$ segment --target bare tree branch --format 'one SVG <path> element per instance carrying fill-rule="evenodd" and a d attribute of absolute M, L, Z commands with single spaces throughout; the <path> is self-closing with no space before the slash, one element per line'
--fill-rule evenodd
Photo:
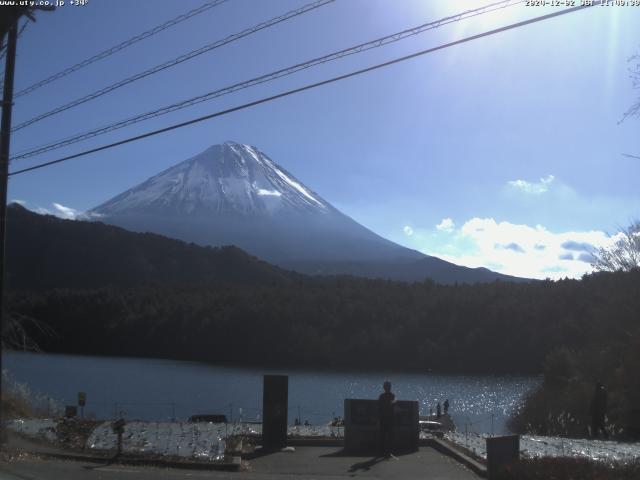
<path fill-rule="evenodd" d="M 4 316 L 5 320 L 4 333 L 2 344 L 2 348 L 30 351 L 40 351 L 40 348 L 28 333 L 28 330 L 37 331 L 39 336 L 46 336 L 55 337 L 56 335 L 53 329 L 46 324 L 30 317 L 12 312 L 7 312 Z"/>
<path fill-rule="evenodd" d="M 612 246 L 608 247 L 603 247 L 593 254 L 594 258 L 592 265 L 597 271 L 628 271 L 640 268 L 640 220 L 635 220 L 631 225 L 621 230 L 615 237 L 618 237 Z"/>
<path fill-rule="evenodd" d="M 640 89 L 640 54 L 637 54 L 629 58 L 628 62 L 633 64 L 629 69 L 630 77 L 632 81 L 632 88 L 636 89 Z M 621 123 L 629 117 L 634 116 L 640 115 L 640 96 L 623 115 L 623 116 L 619 123 Z"/>

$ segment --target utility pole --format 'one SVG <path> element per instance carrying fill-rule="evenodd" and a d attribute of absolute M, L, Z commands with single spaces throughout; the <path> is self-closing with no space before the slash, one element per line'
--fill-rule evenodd
<path fill-rule="evenodd" d="M 5 304 L 4 300 L 5 274 L 5 245 L 8 179 L 11 120 L 13 101 L 13 89 L 17 35 L 17 19 L 9 28 L 7 36 L 7 46 L 2 106 L 2 114 L 0 128 L 0 376 L 2 371 L 2 345 L 4 341 L 4 314 Z M 4 413 L 0 407 L 0 445 L 4 444 L 6 435 Z M 2 401 L 2 388 L 0 380 L 0 406 Z"/>
<path fill-rule="evenodd" d="M 0 127 L 0 447 L 4 444 L 6 432 L 3 412 L 1 407 L 3 395 L 1 380 L 3 343 L 4 343 L 4 314 L 5 304 L 4 300 L 5 280 L 5 248 L 8 181 L 11 129 L 11 120 L 13 101 L 13 86 L 14 80 L 18 21 L 25 14 L 31 21 L 35 21 L 33 10 L 43 10 L 52 11 L 56 8 L 52 6 L 45 6 L 29 7 L 19 6 L 17 7 L 0 7 L 3 14 L 0 18 L 0 46 L 6 33 L 7 39 L 5 69 L 2 103 L 2 113 Z"/>

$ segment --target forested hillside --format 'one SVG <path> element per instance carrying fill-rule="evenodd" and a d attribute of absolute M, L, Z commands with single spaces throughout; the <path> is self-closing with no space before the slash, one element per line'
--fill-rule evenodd
<path fill-rule="evenodd" d="M 278 268 L 249 255 L 238 248 L 232 246 L 217 248 L 200 246 L 149 233 L 133 233 L 120 228 L 96 222 L 64 220 L 48 215 L 38 215 L 16 204 L 10 204 L 8 211 L 8 224 L 6 253 L 8 288 L 16 290 L 39 290 L 55 288 L 91 288 L 115 285 L 128 286 L 154 282 L 177 282 L 224 281 L 256 284 L 286 282 L 298 275 Z"/>
<path fill-rule="evenodd" d="M 638 313 L 640 309 L 640 272 L 592 275 L 584 279 L 524 284 L 497 282 L 491 284 L 444 286 L 429 282 L 410 284 L 343 277 L 310 279 L 270 285 L 244 285 L 224 283 L 162 284 L 136 287 L 13 293 L 8 297 L 11 312 L 42 322 L 55 330 L 56 336 L 43 336 L 37 330 L 30 333 L 45 350 L 76 353 L 167 357 L 223 363 L 325 367 L 335 369 L 366 368 L 448 372 L 533 373 L 542 372 L 546 353 L 562 348 L 572 351 L 592 351 L 600 347 L 619 359 L 630 346 L 628 336 L 638 332 Z M 594 362 L 594 375 L 602 375 L 612 362 Z"/>

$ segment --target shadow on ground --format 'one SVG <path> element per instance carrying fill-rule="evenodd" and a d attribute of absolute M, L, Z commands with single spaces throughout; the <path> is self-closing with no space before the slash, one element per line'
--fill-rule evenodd
<path fill-rule="evenodd" d="M 379 456 L 381 457 L 374 457 L 367 461 L 353 464 L 348 470 L 349 473 L 354 473 L 358 471 L 367 471 L 369 470 L 378 463 L 385 460 L 385 457 Z"/>
<path fill-rule="evenodd" d="M 354 473 L 360 471 L 368 471 L 373 467 L 380 462 L 386 461 L 394 459 L 397 460 L 398 458 L 394 456 L 387 458 L 381 455 L 374 455 L 373 457 L 365 461 L 358 462 L 351 465 L 348 470 L 349 473 Z M 319 458 L 330 458 L 343 457 L 341 458 L 350 457 L 367 457 L 372 454 L 369 452 L 357 453 L 345 452 L 342 448 L 340 450 L 319 456 Z M 416 453 L 414 452 L 402 452 L 405 454 Z"/>

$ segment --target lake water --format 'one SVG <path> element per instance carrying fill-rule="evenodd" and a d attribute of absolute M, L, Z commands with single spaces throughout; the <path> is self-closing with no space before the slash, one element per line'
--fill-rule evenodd
<path fill-rule="evenodd" d="M 312 371 L 288 371 L 222 367 L 197 363 L 168 360 L 61 355 L 8 352 L 3 355 L 3 366 L 12 382 L 26 385 L 42 406 L 50 401 L 59 407 L 77 404 L 77 392 L 87 392 L 85 415 L 105 419 L 112 418 L 118 413 L 128 419 L 155 420 L 185 419 L 197 413 L 222 413 L 232 420 L 259 421 L 262 407 L 262 375 L 267 374 L 289 374 L 289 419 L 292 424 L 296 416 L 315 425 L 328 423 L 333 417 L 343 416 L 343 399 L 348 398 L 378 398 L 383 380 L 389 378 L 397 399 L 419 401 L 421 415 L 428 415 L 431 407 L 435 412 L 436 403 L 449 399 L 451 414 L 459 430 L 464 431 L 466 423 L 470 432 L 506 433 L 506 421 L 526 393 L 541 381 L 537 376 L 464 376 L 421 374 L 332 373 Z"/>

